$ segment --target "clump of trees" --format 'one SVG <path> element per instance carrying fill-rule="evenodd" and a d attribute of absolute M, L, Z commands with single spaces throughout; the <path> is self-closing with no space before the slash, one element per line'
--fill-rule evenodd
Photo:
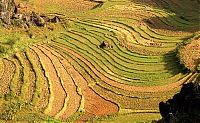
<path fill-rule="evenodd" d="M 173 98 L 165 102 L 160 102 L 159 105 L 160 113 L 162 117 L 162 119 L 157 122 L 160 123 L 199 123 L 200 119 L 200 79 L 200 74 L 199 77 L 196 78 L 195 82 L 186 84 L 183 85 L 180 92 L 173 96 Z"/>
<path fill-rule="evenodd" d="M 178 55 L 177 55 L 179 59 L 181 64 L 183 64 L 186 68 L 192 72 L 197 72 L 198 70 L 198 66 L 200 63 L 200 35 L 198 34 L 199 35 L 194 35 L 193 37 L 186 40 L 185 42 L 181 43 L 181 44 L 178 49 Z"/>

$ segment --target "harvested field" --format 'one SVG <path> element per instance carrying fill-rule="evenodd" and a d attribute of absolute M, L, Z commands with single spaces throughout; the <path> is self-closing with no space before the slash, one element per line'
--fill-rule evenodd
<path fill-rule="evenodd" d="M 192 71 L 196 71 L 197 70 L 197 66 L 200 64 L 200 39 L 198 36 L 197 39 L 194 39 L 190 42 L 184 46 L 183 47 L 179 52 L 180 52 L 179 56 L 181 61 L 185 66 L 186 67 L 190 70 Z"/>
<path fill-rule="evenodd" d="M 37 53 L 44 68 L 46 76 L 48 77 L 50 88 L 50 96 L 49 103 L 46 109 L 45 108 L 45 113 L 51 115 L 51 116 L 55 116 L 62 108 L 65 101 L 66 95 L 65 91 L 63 90 L 63 86 L 61 85 L 60 78 L 59 78 L 55 67 L 54 64 L 48 56 L 42 51 L 36 47 L 31 48 Z M 55 98 L 56 97 L 58 98 Z M 54 106 L 56 107 L 53 107 Z"/>
<path fill-rule="evenodd" d="M 22 87 L 21 90 L 21 96 L 20 98 L 26 102 L 31 102 L 33 98 L 33 96 L 35 92 L 35 74 L 32 67 L 25 54 L 26 53 L 21 53 L 23 54 L 16 54 L 16 56 L 20 61 L 23 68 L 23 82 L 24 82 Z"/>
<path fill-rule="evenodd" d="M 7 120 L 11 122 L 73 122 L 149 122 L 154 119 L 159 119 L 159 102 L 167 100 L 180 91 L 180 89 L 184 83 L 192 82 L 200 74 L 194 71 L 190 72 L 181 64 L 177 52 L 177 48 L 191 40 L 182 50 L 182 57 L 186 67 L 195 70 L 199 62 L 199 37 L 199 24 L 197 16 L 197 8 L 192 8 L 183 4 L 195 6 L 197 1 L 186 1 L 182 3 L 177 0 L 151 0 L 145 1 L 137 0 L 133 1 L 127 0 L 120 1 L 114 0 L 99 1 L 81 0 L 55 0 L 51 1 L 45 0 L 42 1 L 34 0 L 25 1 L 17 0 L 17 4 L 23 2 L 17 7 L 21 6 L 27 13 L 36 12 L 39 17 L 42 17 L 50 21 L 45 21 L 44 26 L 38 27 L 36 23 L 20 25 L 25 28 L 14 26 L 9 29 L 4 29 L 0 22 L 0 57 L 0 108 L 0 121 Z M 52 22 L 52 17 L 56 17 L 56 23 Z M 26 28 L 25 32 L 19 32 Z"/>
<path fill-rule="evenodd" d="M 50 94 L 50 89 L 47 77 L 45 76 L 45 72 L 43 67 L 42 66 L 38 56 L 37 55 L 33 50 L 30 49 L 26 51 L 26 55 L 30 62 L 32 66 L 34 71 L 35 71 L 36 75 L 35 87 L 35 91 L 34 96 L 32 102 L 37 110 L 44 110 L 47 106 L 49 100 Z"/>
<path fill-rule="evenodd" d="M 96 3 L 85 0 L 79 0 L 79 2 L 78 2 L 75 0 L 54 0 L 50 2 L 51 1 L 45 0 L 42 1 L 38 0 L 30 0 L 30 4 L 31 3 L 38 7 L 37 8 L 33 8 L 33 9 L 37 9 L 37 11 L 39 10 L 41 12 L 47 11 L 45 12 L 50 13 L 60 13 L 60 11 L 64 12 L 61 14 L 72 12 L 79 12 L 86 11 L 91 9 L 98 4 Z M 64 9 L 64 11 L 61 10 Z"/>
<path fill-rule="evenodd" d="M 67 97 L 65 99 L 65 103 L 62 109 L 56 116 L 57 118 L 66 119 L 68 117 L 69 117 L 77 111 L 78 111 L 80 105 L 81 97 L 77 92 L 77 88 L 75 84 L 74 85 L 74 81 L 68 73 L 64 64 L 65 64 L 66 60 L 63 59 L 61 55 L 60 57 L 59 54 L 54 55 L 54 54 L 51 53 L 54 51 L 49 51 L 44 48 L 40 46 L 39 48 L 49 56 L 49 58 L 51 58 L 53 63 L 55 64 L 55 68 L 57 68 L 58 74 L 64 90 L 67 95 Z M 60 60 L 61 58 L 62 60 L 62 61 Z M 55 54 L 55 51 L 54 52 Z"/>
<path fill-rule="evenodd" d="M 9 93 L 10 89 L 9 90 L 10 82 L 11 81 L 15 70 L 15 66 L 14 66 L 13 62 L 10 61 L 6 59 L 3 59 L 3 63 L 4 67 L 3 66 L 4 71 L 0 79 L 1 84 L 0 85 L 0 95 L 2 96 L 8 93 Z"/>

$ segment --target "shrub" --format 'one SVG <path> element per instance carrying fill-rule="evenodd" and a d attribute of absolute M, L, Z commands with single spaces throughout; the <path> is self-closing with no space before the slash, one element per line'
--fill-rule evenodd
<path fill-rule="evenodd" d="M 194 36 L 194 37 L 187 40 L 180 45 L 178 49 L 178 55 L 177 55 L 179 59 L 181 64 L 182 64 L 188 69 L 192 72 L 198 71 L 197 70 L 197 66 L 199 65 L 200 61 L 200 35 L 198 35 Z"/>

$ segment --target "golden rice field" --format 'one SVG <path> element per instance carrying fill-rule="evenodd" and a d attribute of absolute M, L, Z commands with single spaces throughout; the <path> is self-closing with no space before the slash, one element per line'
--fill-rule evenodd
<path fill-rule="evenodd" d="M 55 4 L 47 0 L 42 1 L 38 0 L 29 0 L 33 8 L 50 16 L 56 15 L 61 18 L 61 23 L 53 25 L 56 29 L 53 31 L 49 31 L 48 26 L 34 32 L 38 37 L 29 41 L 23 50 L 15 50 L 11 53 L 0 58 L 0 121 L 29 122 L 35 121 L 36 122 L 102 122 L 149 122 L 160 118 L 158 106 L 159 102 L 164 101 L 170 98 L 180 90 L 182 84 L 189 82 L 195 78 L 197 73 L 188 72 L 179 62 L 176 52 L 178 45 L 185 40 L 190 38 L 195 34 L 199 33 L 199 24 L 191 13 L 199 15 L 195 8 L 189 12 L 185 11 L 186 4 L 182 4 L 177 0 L 146 0 L 142 1 L 138 0 L 112 0 L 99 3 L 83 0 L 73 1 L 67 0 L 54 0 Z M 101 42 L 108 42 L 113 48 L 105 47 L 100 49 Z M 41 38 L 41 41 L 33 41 L 41 37 L 45 34 L 50 38 Z M 5 45 L 0 41 L 0 47 L 14 48 L 9 46 Z M 192 5 L 198 4 L 194 1 L 185 0 Z M 179 15 L 182 11 L 186 13 L 184 18 Z M 19 48 L 22 44 L 18 43 L 15 48 Z M 19 38 L 19 43 L 22 39 L 24 42 L 26 38 Z M 0 34 L 0 39 L 6 36 Z"/>

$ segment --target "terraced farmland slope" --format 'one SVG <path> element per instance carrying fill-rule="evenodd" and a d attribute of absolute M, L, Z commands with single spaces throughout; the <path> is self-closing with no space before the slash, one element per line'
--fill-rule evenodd
<path fill-rule="evenodd" d="M 159 118 L 158 109 L 159 102 L 169 99 L 178 92 L 182 84 L 189 82 L 197 76 L 197 73 L 189 73 L 179 62 L 176 52 L 178 44 L 192 37 L 198 33 L 199 25 L 197 19 L 185 12 L 185 16 L 180 14 L 184 9 L 185 4 L 181 4 L 176 0 L 164 0 L 132 1 L 123 1 L 109 1 L 97 3 L 89 2 L 83 12 L 66 12 L 56 8 L 59 4 L 55 3 L 55 10 L 63 14 L 52 13 L 52 7 L 42 8 L 40 3 L 35 4 L 41 12 L 46 8 L 46 12 L 49 16 L 56 15 L 61 18 L 61 23 L 57 25 L 60 28 L 53 31 L 44 32 L 51 38 L 46 38 L 41 42 L 30 45 L 22 52 L 18 52 L 8 57 L 0 59 L 0 120 L 28 121 L 54 121 L 83 122 L 87 121 L 118 122 L 148 121 Z M 196 1 L 187 1 L 192 5 L 197 4 Z M 199 14 L 194 6 L 193 10 L 194 14 Z M 63 10 L 67 5 L 67 2 L 62 6 Z M 107 44 L 101 48 L 103 42 Z M 39 2 L 36 0 L 31 0 L 31 2 Z M 76 5 L 82 6 L 81 2 Z M 85 4 L 88 2 L 80 0 Z M 47 26 L 42 29 L 44 30 L 49 27 Z M 2 48 L 4 43 L 0 42 Z M 56 0 L 58 3 L 63 1 Z M 49 5 L 51 3 L 45 2 Z"/>

